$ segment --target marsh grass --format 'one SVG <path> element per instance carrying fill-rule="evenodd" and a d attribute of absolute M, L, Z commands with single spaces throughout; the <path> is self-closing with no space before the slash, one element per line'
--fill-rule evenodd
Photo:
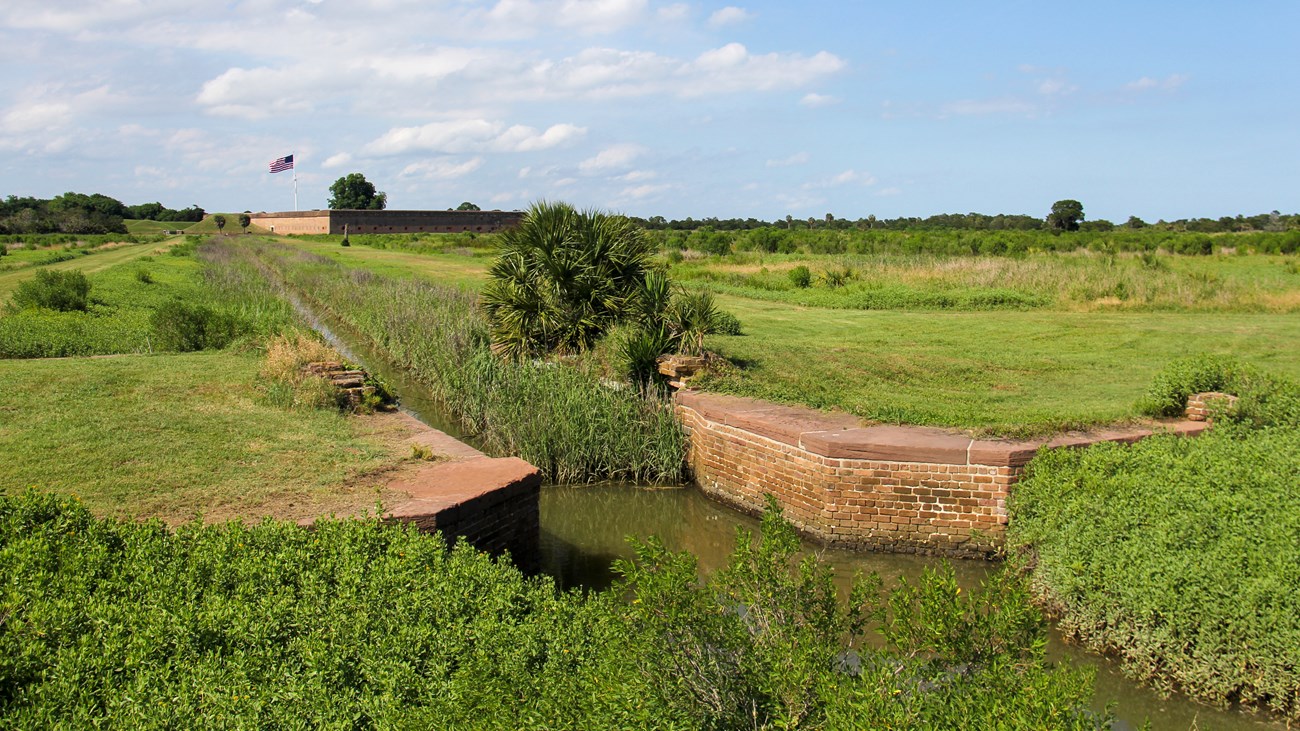
<path fill-rule="evenodd" d="M 1155 253 L 1123 254 L 1085 252 L 1045 253 L 1015 257 L 880 254 L 823 256 L 742 253 L 673 265 L 673 278 L 707 284 L 729 294 L 814 307 L 854 309 L 942 309 L 946 310 L 1051 309 L 1066 311 L 1141 311 L 1300 312 L 1300 282 L 1285 276 L 1285 257 L 1261 255 L 1241 256 L 1186 257 Z M 804 268 L 825 272 L 805 286 Z"/>
<path fill-rule="evenodd" d="M 362 270 L 346 269 L 326 257 L 290 248 L 263 245 L 250 249 L 264 265 L 269 266 L 316 309 L 327 313 L 370 341 L 371 345 L 419 379 L 492 454 L 519 456 L 540 468 L 553 483 L 610 479 L 674 482 L 681 480 L 686 440 L 668 402 L 652 395 L 648 399 L 634 389 L 603 383 L 597 374 L 554 361 L 506 362 L 491 353 L 485 319 L 478 309 L 476 295 L 457 288 L 439 286 L 418 279 L 386 277 Z"/>

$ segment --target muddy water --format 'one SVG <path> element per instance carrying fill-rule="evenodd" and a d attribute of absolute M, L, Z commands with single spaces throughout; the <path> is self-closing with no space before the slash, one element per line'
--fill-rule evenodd
<path fill-rule="evenodd" d="M 757 520 L 710 500 L 694 488 L 650 488 L 624 484 L 544 487 L 541 494 L 541 568 L 566 588 L 604 589 L 614 578 L 610 567 L 615 559 L 632 557 L 626 537 L 658 535 L 671 550 L 689 550 L 698 557 L 702 572 L 721 569 L 734 546 L 736 526 L 757 530 Z M 1048 648 L 1049 656 L 1096 668 L 1095 693 L 1097 707 L 1114 702 L 1120 729 L 1139 729 L 1148 719 L 1154 731 L 1216 730 L 1235 731 L 1281 731 L 1286 726 L 1254 715 L 1206 707 L 1183 697 L 1164 699 L 1122 676 L 1113 662 L 1069 645 L 1054 633 Z M 384 379 L 400 398 L 401 409 L 433 427 L 473 445 L 475 440 L 413 379 L 364 346 L 361 339 L 337 323 L 325 323 L 296 301 L 300 313 L 348 358 Z M 878 572 L 889 586 L 901 577 L 918 578 L 925 568 L 939 565 L 940 559 L 897 554 L 859 553 L 807 545 L 835 568 L 837 577 L 846 584 L 856 572 Z M 997 566 L 984 561 L 952 561 L 958 583 L 973 588 Z"/>

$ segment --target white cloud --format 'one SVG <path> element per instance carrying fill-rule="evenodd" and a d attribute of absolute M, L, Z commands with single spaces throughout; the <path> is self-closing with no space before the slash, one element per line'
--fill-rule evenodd
<path fill-rule="evenodd" d="M 623 189 L 620 194 L 622 198 L 637 200 L 641 200 L 652 197 L 669 190 L 673 187 L 669 184 L 644 184 L 646 185 L 634 186 Z"/>
<path fill-rule="evenodd" d="M 351 154 L 345 152 L 341 152 L 329 157 L 322 163 L 322 167 L 326 169 L 331 169 L 347 165 L 351 162 L 353 158 Z"/>
<path fill-rule="evenodd" d="M 409 163 L 399 174 L 404 177 L 416 177 L 425 179 L 449 180 L 463 177 L 477 170 L 482 166 L 484 161 L 482 157 L 477 157 L 464 161 L 458 161 L 448 158 L 440 158 Z"/>
<path fill-rule="evenodd" d="M 493 35 L 508 37 L 527 37 L 538 33 L 549 27 L 567 28 L 582 34 L 600 34 L 617 32 L 633 25 L 647 17 L 648 0 L 500 0 L 489 10 L 477 18 L 488 25 L 482 29 Z"/>
<path fill-rule="evenodd" d="M 585 174 L 596 174 L 628 168 L 634 160 L 644 154 L 647 150 L 640 145 L 629 143 L 611 145 L 596 155 L 579 163 L 579 170 Z"/>
<path fill-rule="evenodd" d="M 688 18 L 691 12 L 690 6 L 684 3 L 676 3 L 660 7 L 655 13 L 659 21 L 667 23 L 674 23 L 682 21 Z"/>
<path fill-rule="evenodd" d="M 838 103 L 839 99 L 833 96 L 814 93 L 809 93 L 800 99 L 800 105 L 812 108 L 824 107 Z"/>
<path fill-rule="evenodd" d="M 727 6 L 712 13 L 708 20 L 708 24 L 713 27 L 720 27 L 742 23 L 752 18 L 752 14 L 746 10 L 742 8 L 734 6 Z"/>
<path fill-rule="evenodd" d="M 1136 92 L 1150 91 L 1154 90 L 1173 91 L 1182 87 L 1188 81 L 1188 76 L 1180 74 L 1173 74 L 1163 79 L 1158 79 L 1144 76 L 1137 80 L 1124 85 L 1126 90 Z"/>
<path fill-rule="evenodd" d="M 638 182 L 642 182 L 655 179 L 659 176 L 657 172 L 645 170 L 634 170 L 616 177 L 617 180 L 631 183 Z"/>
<path fill-rule="evenodd" d="M 1043 80 L 1038 85 L 1037 89 L 1039 93 L 1045 96 L 1063 96 L 1077 91 L 1078 87 L 1062 77 L 1055 77 Z"/>
<path fill-rule="evenodd" d="M 830 177 L 815 182 L 805 183 L 802 187 L 807 190 L 839 187 L 844 185 L 857 184 L 867 186 L 875 184 L 876 178 L 868 173 L 849 169 Z"/>
<path fill-rule="evenodd" d="M 556 124 L 540 132 L 534 128 L 522 125 L 506 126 L 503 122 L 481 119 L 465 119 L 431 123 L 416 127 L 396 127 L 362 148 L 365 153 L 373 155 L 393 155 L 416 151 L 445 153 L 502 152 L 526 152 L 548 149 L 568 143 L 584 136 L 587 129 L 570 124 Z"/>
<path fill-rule="evenodd" d="M 776 159 L 770 159 L 766 161 L 766 167 L 772 168 L 793 166 L 805 164 L 809 161 L 810 157 L 807 152 L 798 152 L 786 158 Z"/>

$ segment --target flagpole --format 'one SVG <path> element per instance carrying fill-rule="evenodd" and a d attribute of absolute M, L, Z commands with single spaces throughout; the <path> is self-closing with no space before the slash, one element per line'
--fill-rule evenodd
<path fill-rule="evenodd" d="M 296 171 L 296 165 L 297 159 L 295 154 L 294 160 L 295 164 L 293 171 L 294 206 L 294 211 L 298 212 L 298 195 Z"/>

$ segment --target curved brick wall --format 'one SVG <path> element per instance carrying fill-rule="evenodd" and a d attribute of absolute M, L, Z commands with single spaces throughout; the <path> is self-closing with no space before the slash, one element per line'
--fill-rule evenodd
<path fill-rule="evenodd" d="M 951 431 L 921 427 L 865 426 L 855 417 L 695 391 L 680 391 L 676 396 L 678 413 L 690 435 L 689 463 L 697 483 L 708 494 L 751 513 L 765 508 L 765 493 L 776 496 L 789 520 L 807 535 L 832 545 L 901 552 L 932 553 L 962 557 L 988 557 L 1001 546 L 1007 521 L 1006 498 L 1039 447 L 1082 446 L 1102 441 L 1133 442 L 1157 432 L 1153 429 L 1118 429 L 1066 435 L 1038 441 L 977 440 Z M 1204 422 L 1179 421 L 1160 426 L 1160 430 L 1194 435 L 1207 428 Z"/>

